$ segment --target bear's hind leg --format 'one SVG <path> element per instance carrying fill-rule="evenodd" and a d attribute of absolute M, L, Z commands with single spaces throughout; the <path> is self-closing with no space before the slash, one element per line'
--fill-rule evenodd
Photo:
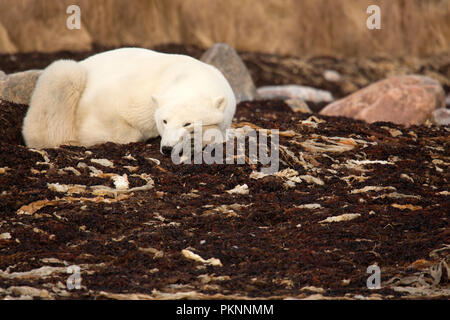
<path fill-rule="evenodd" d="M 37 83 L 31 98 L 30 106 L 24 119 L 23 128 L 23 134 L 27 147 L 40 148 L 56 147 L 65 143 L 77 141 L 76 118 L 76 111 L 78 103 L 85 88 L 87 79 L 87 72 L 83 66 L 72 60 L 60 60 L 54 62 L 46 68 L 40 77 Z"/>

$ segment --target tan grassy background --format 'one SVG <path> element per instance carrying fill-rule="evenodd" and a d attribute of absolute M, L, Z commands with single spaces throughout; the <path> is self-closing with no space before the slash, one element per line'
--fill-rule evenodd
<path fill-rule="evenodd" d="M 450 0 L 0 0 L 0 52 L 15 52 L 73 50 L 87 50 L 95 43 L 109 46 L 134 45 L 146 47 L 166 43 L 185 43 L 207 47 L 216 42 L 227 42 L 239 50 L 254 51 L 301 56 L 324 55 L 353 56 L 369 56 L 378 55 L 401 56 L 406 55 L 423 56 L 443 52 L 450 52 Z M 66 7 L 72 3 L 81 7 L 82 29 L 76 31 L 66 29 Z M 366 25 L 367 15 L 366 8 L 371 4 L 379 4 L 382 14 L 382 30 L 367 30 Z"/>

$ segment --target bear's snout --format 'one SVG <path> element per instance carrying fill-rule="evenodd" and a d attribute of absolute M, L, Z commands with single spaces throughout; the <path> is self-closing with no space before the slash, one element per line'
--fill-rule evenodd
<path fill-rule="evenodd" d="M 173 149 L 172 147 L 168 146 L 162 146 L 161 151 L 163 155 L 167 156 L 171 155 L 171 153 Z"/>
<path fill-rule="evenodd" d="M 162 137 L 161 142 L 161 146 L 160 150 L 162 154 L 166 155 L 170 155 L 174 147 L 182 143 L 184 136 L 184 135 L 189 134 L 186 130 L 182 128 L 180 129 L 176 129 L 166 128 L 161 136 Z"/>

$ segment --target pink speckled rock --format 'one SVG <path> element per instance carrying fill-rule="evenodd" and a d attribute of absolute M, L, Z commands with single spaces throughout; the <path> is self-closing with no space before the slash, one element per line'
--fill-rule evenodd
<path fill-rule="evenodd" d="M 380 121 L 386 121 L 407 126 L 420 124 L 424 123 L 427 119 L 431 119 L 432 112 L 436 109 L 445 107 L 445 94 L 443 89 L 439 82 L 428 77 L 416 75 L 407 75 L 405 76 L 398 76 L 379 81 L 360 90 L 340 100 L 333 102 L 321 110 L 320 114 L 331 116 L 341 116 L 363 120 L 369 123 Z"/>

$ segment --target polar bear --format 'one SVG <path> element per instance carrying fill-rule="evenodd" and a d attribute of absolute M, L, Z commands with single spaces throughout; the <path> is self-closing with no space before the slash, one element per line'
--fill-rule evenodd
<path fill-rule="evenodd" d="M 173 54 L 166 54 L 140 48 L 121 48 L 97 54 L 79 62 L 68 60 L 59 60 L 54 62 L 45 69 L 39 79 L 33 92 L 29 108 L 23 122 L 23 134 L 27 147 L 44 148 L 56 147 L 64 144 L 88 146 L 106 142 L 125 143 L 142 141 L 161 135 L 161 152 L 168 154 L 182 139 L 183 135 L 192 132 L 194 123 L 201 123 L 203 130 L 214 129 L 224 133 L 229 128 L 236 109 L 236 99 L 230 85 L 221 72 L 214 67 L 188 56 Z"/>

